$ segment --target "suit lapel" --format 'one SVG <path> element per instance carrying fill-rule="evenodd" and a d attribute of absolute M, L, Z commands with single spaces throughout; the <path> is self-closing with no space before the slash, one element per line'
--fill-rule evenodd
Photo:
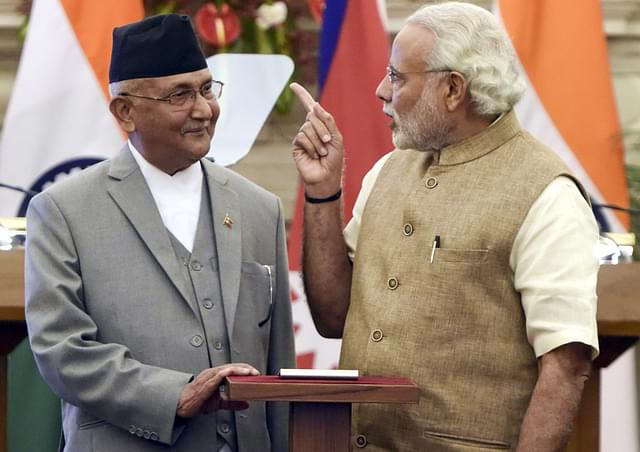
<path fill-rule="evenodd" d="M 147 184 L 136 162 L 126 145 L 113 160 L 108 174 L 110 178 L 107 185 L 107 190 L 109 194 L 122 211 L 147 247 L 178 291 L 186 303 L 190 306 L 187 288 L 167 232 Z"/>
<path fill-rule="evenodd" d="M 212 205 L 214 234 L 218 258 L 220 284 L 227 327 L 230 340 L 233 336 L 233 329 L 238 298 L 240 281 L 242 252 L 241 243 L 241 213 L 238 203 L 238 195 L 228 186 L 228 178 L 223 171 L 207 160 L 202 160 L 207 179 L 210 198 Z"/>

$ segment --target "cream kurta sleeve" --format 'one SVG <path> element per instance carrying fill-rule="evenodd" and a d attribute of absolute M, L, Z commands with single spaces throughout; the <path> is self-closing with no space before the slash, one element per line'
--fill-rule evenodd
<path fill-rule="evenodd" d="M 347 247 L 349 258 L 353 261 L 355 257 L 355 252 L 365 205 L 380 171 L 392 153 L 387 153 L 376 162 L 363 179 L 362 186 L 353 208 L 352 213 L 352 217 L 344 230 L 343 235 Z"/>
<path fill-rule="evenodd" d="M 599 263 L 594 249 L 599 237 L 598 227 L 590 208 L 572 181 L 565 177 L 558 177 L 544 190 L 532 206 L 515 239 L 510 258 L 510 265 L 514 272 L 514 288 L 521 293 L 522 303 L 526 318 L 527 336 L 538 357 L 564 344 L 571 342 L 579 342 L 592 346 L 594 358 L 599 352 L 596 317 L 597 303 L 596 288 Z"/>
<path fill-rule="evenodd" d="M 594 248 L 598 239 L 598 227 L 591 210 L 574 183 L 567 177 L 558 177 L 550 183 L 533 204 L 515 238 L 510 257 L 510 266 L 514 273 L 514 287 L 520 293 L 526 319 L 527 337 L 538 357 L 566 343 L 579 342 L 591 346 L 594 358 L 599 353 L 596 317 L 597 298 L 596 293 L 597 274 L 599 265 Z M 353 209 L 353 215 L 343 232 L 350 259 L 354 260 L 362 217 L 367 200 L 379 173 L 390 154 L 386 154 L 372 167 L 363 180 L 362 187 Z"/>

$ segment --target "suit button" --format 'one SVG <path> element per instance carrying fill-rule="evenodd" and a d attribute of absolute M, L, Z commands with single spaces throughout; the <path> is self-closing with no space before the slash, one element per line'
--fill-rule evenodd
<path fill-rule="evenodd" d="M 403 227 L 403 234 L 406 236 L 411 236 L 413 233 L 413 228 L 412 224 L 408 223 L 406 223 Z"/>
<path fill-rule="evenodd" d="M 214 304 L 211 299 L 207 298 L 205 298 L 202 304 L 204 308 L 209 310 L 213 308 Z"/>
<path fill-rule="evenodd" d="M 218 428 L 220 432 L 221 433 L 225 434 L 229 433 L 231 429 L 230 428 L 229 424 L 225 423 L 221 423 Z"/>
<path fill-rule="evenodd" d="M 214 345 L 214 348 L 217 350 L 222 350 L 223 346 L 223 345 L 220 341 L 216 341 Z"/>
<path fill-rule="evenodd" d="M 196 271 L 200 271 L 202 268 L 202 264 L 198 261 L 192 261 L 190 265 L 192 270 Z"/>
<path fill-rule="evenodd" d="M 148 430 L 144 430 L 143 435 L 143 436 L 145 439 L 149 439 L 150 437 L 150 432 Z"/>
<path fill-rule="evenodd" d="M 159 438 L 156 432 L 151 432 L 150 437 L 151 440 L 156 441 L 159 439 Z"/>
<path fill-rule="evenodd" d="M 136 432 L 136 427 L 134 425 L 130 425 L 128 431 L 130 432 L 128 433 L 135 434 Z"/>
<path fill-rule="evenodd" d="M 195 335 L 191 338 L 190 343 L 195 347 L 200 347 L 203 343 L 204 341 L 201 335 Z"/>
<path fill-rule="evenodd" d="M 374 329 L 371 334 L 371 340 L 375 342 L 380 342 L 383 338 L 383 334 L 381 330 L 379 329 Z"/>
<path fill-rule="evenodd" d="M 137 435 L 135 436 L 142 437 L 143 435 L 143 430 L 141 428 L 137 428 L 135 434 Z"/>
<path fill-rule="evenodd" d="M 357 435 L 355 438 L 355 443 L 356 447 L 360 448 L 364 448 L 367 444 L 367 440 L 365 435 Z"/>
<path fill-rule="evenodd" d="M 396 290 L 398 288 L 399 284 L 399 282 L 397 278 L 395 277 L 390 277 L 387 282 L 388 289 L 392 290 Z"/>
<path fill-rule="evenodd" d="M 425 180 L 425 185 L 428 189 L 432 189 L 436 187 L 438 183 L 438 179 L 435 177 L 430 177 Z"/>

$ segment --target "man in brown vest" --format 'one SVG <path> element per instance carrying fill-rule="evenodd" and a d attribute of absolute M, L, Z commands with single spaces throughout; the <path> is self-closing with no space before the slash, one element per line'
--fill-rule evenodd
<path fill-rule="evenodd" d="M 353 409 L 354 447 L 377 451 L 483 451 L 487 450 L 558 451 L 565 447 L 590 367 L 590 361 L 598 352 L 595 291 L 598 263 L 592 251 L 599 235 L 585 192 L 557 156 L 520 127 L 512 108 L 521 96 L 524 86 L 512 47 L 492 14 L 480 8 L 460 2 L 424 7 L 410 17 L 394 41 L 388 69 L 376 92 L 390 118 L 396 150 L 383 157 L 366 176 L 350 222 L 342 232 L 340 197 L 343 160 L 343 141 L 333 118 L 299 85 L 292 86 L 310 113 L 294 139 L 293 157 L 305 184 L 304 266 L 305 288 L 314 319 L 322 335 L 343 339 L 340 367 L 360 369 L 365 375 L 404 375 L 419 383 L 421 397 L 418 405 L 362 405 Z"/>

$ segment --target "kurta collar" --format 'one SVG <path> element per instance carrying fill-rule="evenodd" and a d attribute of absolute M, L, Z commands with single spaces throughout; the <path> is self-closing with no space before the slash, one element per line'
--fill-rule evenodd
<path fill-rule="evenodd" d="M 443 148 L 440 152 L 439 165 L 443 166 L 450 165 L 456 165 L 472 161 L 485 155 L 499 147 L 512 138 L 522 130 L 516 116 L 515 112 L 512 110 L 505 114 L 489 127 L 482 131 L 458 143 Z"/>

